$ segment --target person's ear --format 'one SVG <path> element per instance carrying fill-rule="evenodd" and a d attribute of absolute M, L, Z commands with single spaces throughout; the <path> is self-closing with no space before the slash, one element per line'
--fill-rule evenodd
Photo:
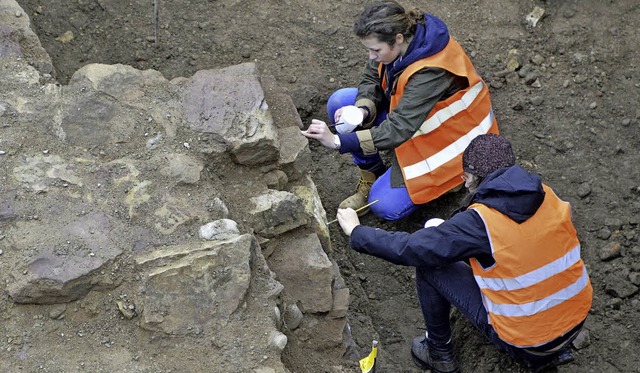
<path fill-rule="evenodd" d="M 395 43 L 399 45 L 403 43 L 405 40 L 404 34 L 398 33 L 395 38 Z"/>

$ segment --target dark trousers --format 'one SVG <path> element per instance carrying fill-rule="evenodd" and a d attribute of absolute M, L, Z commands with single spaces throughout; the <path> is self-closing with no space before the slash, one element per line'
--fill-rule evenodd
<path fill-rule="evenodd" d="M 466 318 L 478 328 L 483 335 L 497 347 L 511 356 L 526 363 L 537 365 L 549 358 L 535 356 L 522 349 L 509 344 L 500 339 L 493 327 L 488 323 L 488 316 L 482 301 L 480 290 L 474 279 L 471 267 L 463 262 L 458 262 L 451 265 L 437 269 L 416 268 L 416 285 L 420 303 L 429 338 L 437 345 L 445 343 L 451 338 L 450 315 L 450 309 L 451 305 L 455 306 Z M 548 344 L 557 344 L 557 340 Z"/>

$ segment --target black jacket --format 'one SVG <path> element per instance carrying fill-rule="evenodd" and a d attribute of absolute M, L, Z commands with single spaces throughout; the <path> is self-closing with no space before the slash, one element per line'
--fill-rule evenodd
<path fill-rule="evenodd" d="M 419 267 L 440 267 L 459 261 L 465 261 L 472 257 L 477 259 L 483 267 L 491 266 L 494 262 L 488 237 L 484 223 L 476 211 L 470 210 L 465 206 L 439 226 L 422 229 L 413 233 L 399 232 L 390 232 L 376 228 L 359 225 L 352 232 L 350 240 L 352 248 L 360 252 L 376 256 L 396 264 Z M 485 178 L 480 185 L 470 203 L 481 203 L 502 212 L 516 222 L 524 222 L 536 212 L 544 199 L 545 192 L 542 187 L 542 181 L 538 175 L 529 173 L 517 165 L 496 171 Z"/>

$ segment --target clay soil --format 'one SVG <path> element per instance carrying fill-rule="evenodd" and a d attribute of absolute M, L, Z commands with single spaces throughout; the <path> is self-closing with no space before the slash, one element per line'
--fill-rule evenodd
<path fill-rule="evenodd" d="M 595 291 L 593 307 L 587 322 L 588 338 L 575 352 L 576 362 L 559 369 L 564 372 L 640 372 L 640 332 L 640 302 L 637 291 L 640 257 L 638 228 L 640 205 L 639 153 L 640 137 L 640 3 L 636 0 L 453 0 L 449 1 L 416 1 L 412 4 L 441 17 L 472 58 L 478 71 L 490 85 L 494 108 L 503 134 L 513 141 L 520 165 L 540 174 L 573 208 L 573 215 Z M 336 88 L 355 85 L 367 53 L 351 31 L 352 23 L 367 1 L 259 0 L 186 0 L 158 1 L 82 0 L 69 1 L 20 0 L 55 65 L 55 78 L 64 85 L 78 68 L 88 63 L 127 64 L 139 69 L 156 69 L 168 78 L 192 76 L 196 71 L 253 61 L 292 96 L 304 124 L 315 118 L 326 119 L 325 101 Z M 331 227 L 334 257 L 352 293 L 349 321 L 357 355 L 367 354 L 372 339 L 380 340 L 379 372 L 415 372 L 409 353 L 410 342 L 423 325 L 415 293 L 413 269 L 394 265 L 353 252 L 338 226 Z M 335 214 L 338 203 L 352 192 L 358 174 L 349 157 L 312 144 L 313 174 L 329 218 Z M 478 332 L 454 312 L 454 345 L 464 372 L 524 372 L 523 368 L 485 342 Z M 447 218 L 462 197 L 462 192 L 445 196 L 399 222 L 388 223 L 367 215 L 362 222 L 386 229 L 415 231 L 430 217 Z M 282 357 L 292 372 L 329 372 L 339 365 L 356 368 L 357 364 L 329 359 L 320 354 L 302 354 L 292 346 Z M 545 8 L 545 15 L 533 28 L 524 19 L 537 7 Z M 517 57 L 523 74 L 504 77 L 510 57 Z M 70 30 L 74 38 L 60 37 Z M 15 325 L 16 330 L 32 325 Z"/>

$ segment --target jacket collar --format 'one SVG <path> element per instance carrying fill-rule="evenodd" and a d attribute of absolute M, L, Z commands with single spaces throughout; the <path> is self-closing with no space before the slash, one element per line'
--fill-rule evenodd
<path fill-rule="evenodd" d="M 441 19 L 429 14 L 424 14 L 424 23 L 417 23 L 416 31 L 404 55 L 399 57 L 392 63 L 385 65 L 385 69 L 387 81 L 387 90 L 389 95 L 392 92 L 395 85 L 394 83 L 396 76 L 400 73 L 407 67 L 418 60 L 429 57 L 439 52 L 445 48 L 448 43 L 450 38 L 447 26 Z"/>

